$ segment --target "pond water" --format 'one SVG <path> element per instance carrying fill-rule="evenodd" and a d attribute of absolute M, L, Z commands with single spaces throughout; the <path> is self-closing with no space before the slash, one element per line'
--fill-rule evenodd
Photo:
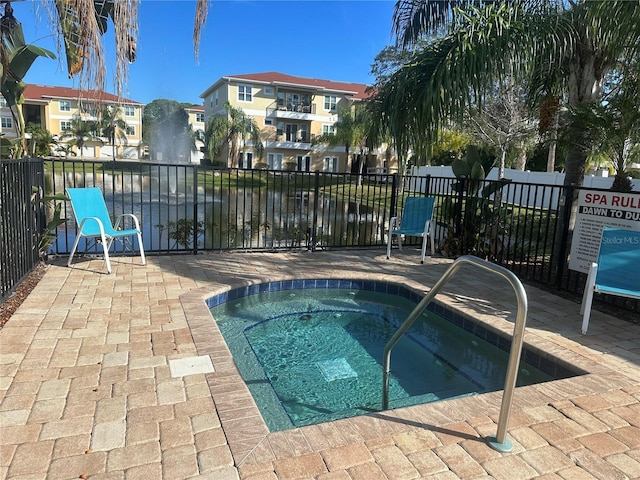
<path fill-rule="evenodd" d="M 307 190 L 283 190 L 282 185 L 251 188 L 224 187 L 219 185 L 199 186 L 194 188 L 192 175 L 187 175 L 187 170 L 172 166 L 160 166 L 149 175 L 131 174 L 107 174 L 95 172 L 56 173 L 49 180 L 55 192 L 62 193 L 67 186 L 97 186 L 102 189 L 108 208 L 113 214 L 132 213 L 138 216 L 143 233 L 144 246 L 146 251 L 193 250 L 193 218 L 198 220 L 197 240 L 199 249 L 263 249 L 311 246 L 311 227 L 316 223 L 316 243 L 327 246 L 382 245 L 382 226 L 387 215 L 360 204 L 341 200 L 331 192 L 316 192 Z M 57 241 L 53 248 L 56 253 L 69 253 L 75 237 L 75 227 L 71 205 L 66 203 L 63 216 L 70 220 L 58 229 Z M 88 247 L 82 239 L 79 250 L 100 253 L 95 247 Z"/>

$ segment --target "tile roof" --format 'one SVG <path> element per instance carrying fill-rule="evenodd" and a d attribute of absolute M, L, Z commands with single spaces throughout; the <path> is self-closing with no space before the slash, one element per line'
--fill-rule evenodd
<path fill-rule="evenodd" d="M 67 87 L 51 86 L 28 84 L 25 90 L 24 95 L 26 100 L 39 101 L 48 101 L 53 98 L 58 99 L 88 99 L 121 104 L 141 104 L 139 102 L 105 92 L 94 90 L 85 90 Z"/>
<path fill-rule="evenodd" d="M 284 74 L 277 72 L 265 72 L 261 73 L 230 75 L 222 77 L 225 79 L 245 80 L 276 85 L 280 84 L 287 85 L 296 85 L 302 87 L 310 87 L 317 90 L 323 90 L 347 93 L 353 98 L 362 100 L 368 98 L 369 94 L 366 91 L 369 85 L 349 82 L 343 82 L 311 78 L 301 77 Z"/>

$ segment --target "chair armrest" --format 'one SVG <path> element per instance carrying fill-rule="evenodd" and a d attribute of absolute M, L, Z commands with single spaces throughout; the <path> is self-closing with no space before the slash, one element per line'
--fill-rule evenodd
<path fill-rule="evenodd" d="M 126 217 L 128 217 L 132 218 L 134 223 L 135 227 L 136 230 L 140 231 L 139 222 L 137 216 L 133 214 L 128 213 L 124 213 L 124 214 L 119 215 L 116 220 L 114 227 L 115 230 L 118 230 L 120 226 L 121 221 Z"/>
<path fill-rule="evenodd" d="M 390 218 L 389 229 L 390 231 L 399 226 L 398 216 L 397 218 L 397 216 Z"/>
<path fill-rule="evenodd" d="M 88 220 L 89 221 L 94 221 L 96 222 L 101 233 L 104 234 L 104 227 L 103 223 L 100 218 L 96 217 L 85 217 L 81 222 L 79 225 L 79 231 L 82 232 L 84 227 Z"/>

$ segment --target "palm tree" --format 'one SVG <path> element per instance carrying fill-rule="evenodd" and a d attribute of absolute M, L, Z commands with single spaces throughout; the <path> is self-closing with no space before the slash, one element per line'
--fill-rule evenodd
<path fill-rule="evenodd" d="M 106 106 L 101 110 L 100 125 L 101 134 L 108 139 L 112 149 L 113 159 L 117 161 L 117 151 L 115 145 L 116 137 L 121 141 L 126 144 L 127 140 L 126 134 L 127 124 L 122 117 L 122 109 L 114 106 Z"/>
<path fill-rule="evenodd" d="M 39 156 L 47 156 L 51 155 L 52 147 L 53 146 L 57 145 L 57 141 L 50 131 L 35 123 L 30 122 L 25 126 L 25 131 L 31 135 L 29 151 L 32 155 Z"/>
<path fill-rule="evenodd" d="M 17 158 L 28 152 L 27 148 L 25 124 L 22 106 L 24 99 L 23 95 L 26 85 L 23 80 L 34 61 L 39 57 L 56 58 L 53 53 L 39 47 L 25 43 L 22 26 L 13 16 L 13 10 L 10 3 L 4 3 L 4 12 L 0 26 L 0 92 L 6 101 L 13 118 L 17 135 L 17 143 L 11 147 L 11 155 Z"/>
<path fill-rule="evenodd" d="M 227 163 L 231 168 L 238 166 L 239 148 L 240 142 L 245 143 L 247 137 L 249 137 L 253 147 L 261 161 L 264 151 L 264 147 L 260 137 L 260 129 L 256 122 L 250 117 L 246 115 L 242 109 L 234 107 L 227 101 L 225 104 L 226 115 L 222 115 L 216 116 L 210 119 L 206 126 L 204 135 L 205 141 L 205 147 L 211 160 L 217 159 L 225 152 L 227 152 Z"/>
<path fill-rule="evenodd" d="M 344 146 L 346 158 L 345 173 L 351 173 L 353 163 L 351 152 L 352 147 L 358 147 L 361 155 L 363 154 L 367 144 L 368 132 L 368 113 L 363 105 L 358 105 L 351 109 L 341 108 L 339 111 L 339 120 L 334 123 L 335 133 L 327 133 L 322 135 L 316 139 L 316 143 L 325 144 L 333 147 L 340 145 Z M 360 175 L 362 172 L 363 164 L 361 160 L 359 171 Z"/>
<path fill-rule="evenodd" d="M 129 63 L 135 61 L 138 26 L 138 1 L 95 0 L 91 1 L 81 0 L 67 0 L 42 3 L 48 11 L 52 30 L 61 35 L 60 48 L 66 55 L 68 73 L 70 77 L 81 76 L 81 82 L 98 90 L 104 90 L 106 75 L 105 45 L 102 40 L 111 22 L 114 33 L 116 60 L 115 72 L 117 93 L 121 95 L 126 77 Z M 207 17 L 209 0 L 196 0 L 196 10 L 193 33 L 194 52 L 197 59 L 199 51 L 200 34 Z"/>
<path fill-rule="evenodd" d="M 632 185 L 628 177 L 628 168 L 640 152 L 634 146 L 640 145 L 640 110 L 637 103 L 640 91 L 640 84 L 638 80 L 638 73 L 636 69 L 623 78 L 628 81 L 620 83 L 617 78 L 607 90 L 605 101 L 599 104 L 589 105 L 574 109 L 571 113 L 574 121 L 585 126 L 589 133 L 589 145 L 595 155 L 603 156 L 610 161 L 616 173 L 611 189 L 615 191 L 632 191 Z"/>
<path fill-rule="evenodd" d="M 78 116 L 74 116 L 71 121 L 71 127 L 66 134 L 62 135 L 59 139 L 68 139 L 66 143 L 71 146 L 75 146 L 78 150 L 79 157 L 83 157 L 83 150 L 87 142 L 96 142 L 103 143 L 97 132 L 99 129 L 99 125 L 97 122 L 84 120 Z"/>
<path fill-rule="evenodd" d="M 394 14 L 394 30 L 402 45 L 410 46 L 427 36 L 442 34 L 416 55 L 413 61 L 396 71 L 378 92 L 380 121 L 402 148 L 420 149 L 432 143 L 444 121 L 460 120 L 471 104 L 480 104 L 495 83 L 513 74 L 515 80 L 525 79 L 531 87 L 530 99 L 539 101 L 546 96 L 558 94 L 551 86 L 562 88 L 568 107 L 600 100 L 605 77 L 622 57 L 632 57 L 640 48 L 640 2 L 617 0 L 602 1 L 516 0 L 501 2 L 479 2 L 475 0 L 398 0 Z M 565 184 L 582 185 L 588 151 L 581 146 L 587 130 L 578 123 L 572 123 L 568 127 L 574 140 L 567 150 Z"/>

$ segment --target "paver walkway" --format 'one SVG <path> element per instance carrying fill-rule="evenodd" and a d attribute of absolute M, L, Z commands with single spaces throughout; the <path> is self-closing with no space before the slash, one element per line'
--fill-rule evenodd
<path fill-rule="evenodd" d="M 432 286 L 451 262 L 437 257 L 420 266 L 417 253 L 410 248 L 386 261 L 383 250 L 347 252 L 222 254 L 149 257 L 147 267 L 139 266 L 139 258 L 113 258 L 113 275 L 105 275 L 102 259 L 80 260 L 71 269 L 64 266 L 65 258 L 56 262 L 0 333 L 0 478 L 23 479 L 252 479 L 358 480 L 431 478 L 562 479 L 607 479 L 640 478 L 640 326 L 593 311 L 589 335 L 581 336 L 578 304 L 528 286 L 529 314 L 525 342 L 585 371 L 585 375 L 517 389 L 509 429 L 514 451 L 502 454 L 488 447 L 485 439 L 495 433 L 502 392 L 496 392 L 269 434 L 254 407 L 202 299 L 234 286 L 290 278 L 383 278 L 423 292 Z M 458 274 L 438 299 L 482 320 L 498 330 L 510 333 L 515 312 L 514 295 L 508 284 L 476 270 Z"/>

